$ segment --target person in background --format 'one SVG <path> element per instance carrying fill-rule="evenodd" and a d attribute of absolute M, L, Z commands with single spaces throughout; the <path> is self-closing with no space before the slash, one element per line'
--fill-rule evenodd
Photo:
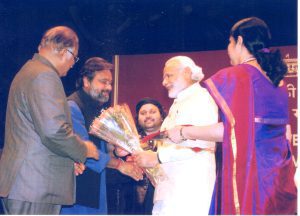
<path fill-rule="evenodd" d="M 183 136 L 189 139 L 217 141 L 222 142 L 219 158 L 221 161 L 218 173 L 210 214 L 274 215 L 295 214 L 297 203 L 297 192 L 294 180 L 295 168 L 292 158 L 291 147 L 286 135 L 288 120 L 288 95 L 286 86 L 283 78 L 287 71 L 287 67 L 282 58 L 279 50 L 270 50 L 271 35 L 268 27 L 264 21 L 256 17 L 250 17 L 238 21 L 231 29 L 229 38 L 228 53 L 232 66 L 221 70 L 204 83 L 218 105 L 221 115 L 221 122 L 203 127 L 192 126 L 188 127 L 179 127 L 172 129 L 167 132 L 168 137 L 175 142 L 181 142 Z"/>
<path fill-rule="evenodd" d="M 0 194 L 5 214 L 30 214 L 34 215 L 45 214 L 59 214 L 62 205 L 73 204 L 75 200 L 75 182 L 74 161 L 82 165 L 88 157 L 98 159 L 98 152 L 96 147 L 91 141 L 84 141 L 73 133 L 70 113 L 62 83 L 60 77 L 66 76 L 68 71 L 78 60 L 78 55 L 79 42 L 76 33 L 70 28 L 63 26 L 59 26 L 50 29 L 45 33 L 38 47 L 38 51 L 21 69 L 16 75 L 10 87 L 6 116 L 5 137 L 5 142 L 0 164 Z"/>
<path fill-rule="evenodd" d="M 112 75 L 113 65 L 99 57 L 92 57 L 86 61 L 80 72 L 80 76 L 77 82 L 77 88 L 79 89 L 68 97 L 68 102 L 71 112 L 74 132 L 80 136 L 83 140 L 90 140 L 97 145 L 100 157 L 98 161 L 92 159 L 88 159 L 85 164 L 87 168 L 82 175 L 77 177 L 77 197 L 76 204 L 69 206 L 63 206 L 60 214 L 107 214 L 106 179 L 106 167 L 112 168 L 137 180 L 142 179 L 142 171 L 131 162 L 125 162 L 110 156 L 107 149 L 107 143 L 103 140 L 88 134 L 89 128 L 95 118 L 100 115 L 102 110 L 108 108 L 110 95 L 112 88 Z"/>
<path fill-rule="evenodd" d="M 186 139 L 183 135 L 179 145 L 167 140 L 159 147 L 157 152 L 151 151 L 139 152 L 133 155 L 135 162 L 142 167 L 154 167 L 159 163 L 166 175 L 165 180 L 158 182 L 155 188 L 153 215 L 204 215 L 208 214 L 215 180 L 215 142 Z M 184 56 L 176 56 L 166 61 L 163 73 L 163 86 L 167 89 L 169 98 L 175 98 L 168 114 L 159 130 L 163 131 L 170 129 L 176 126 L 183 127 L 182 125 L 196 125 L 198 126 L 217 123 L 218 119 L 218 109 L 213 99 L 205 88 L 202 88 L 199 82 L 203 79 L 204 75 L 201 68 L 195 64 L 191 58 Z"/>
<path fill-rule="evenodd" d="M 148 135 L 153 134 L 160 131 L 161 124 L 166 116 L 166 114 L 160 102 L 154 99 L 150 98 L 142 98 L 136 105 L 136 124 L 138 132 L 141 139 Z M 143 180 L 138 182 L 136 188 L 137 196 L 137 200 L 135 210 L 135 214 L 146 215 L 151 215 L 153 207 L 153 202 L 154 188 L 149 179 L 145 176 Z M 158 140 L 154 139 L 147 140 L 147 144 L 144 148 L 144 150 L 150 150 L 157 151 L 157 144 Z"/>

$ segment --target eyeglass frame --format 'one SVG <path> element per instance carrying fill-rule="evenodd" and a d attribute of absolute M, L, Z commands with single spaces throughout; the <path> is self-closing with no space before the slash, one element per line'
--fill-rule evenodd
<path fill-rule="evenodd" d="M 71 51 L 69 49 L 65 49 L 73 56 L 74 62 L 74 64 L 78 62 L 80 59 L 77 55 L 76 57 L 75 54 Z"/>

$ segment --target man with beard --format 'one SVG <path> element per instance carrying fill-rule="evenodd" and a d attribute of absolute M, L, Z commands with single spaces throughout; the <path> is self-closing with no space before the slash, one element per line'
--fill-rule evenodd
<path fill-rule="evenodd" d="M 208 215 L 215 179 L 215 158 L 214 154 L 215 148 L 215 142 L 185 139 L 184 134 L 181 128 L 180 132 L 181 138 L 180 143 L 176 144 L 171 140 L 167 140 L 159 147 L 157 152 L 149 151 L 139 152 L 134 155 L 134 159 L 137 164 L 142 167 L 154 167 L 161 162 L 161 167 L 166 174 L 167 178 L 163 181 L 159 181 L 155 188 L 154 205 L 152 213 L 155 215 Z M 177 126 L 183 127 L 183 125 L 204 125 L 213 124 L 218 121 L 218 109 L 213 99 L 205 88 L 201 87 L 199 83 L 204 77 L 202 70 L 191 58 L 184 56 L 176 56 L 166 61 L 163 73 L 163 86 L 167 89 L 169 98 L 174 98 L 174 100 L 167 117 L 165 118 L 160 130 L 164 131 Z"/>
<path fill-rule="evenodd" d="M 89 128 L 96 116 L 100 114 L 102 110 L 109 106 L 110 93 L 112 89 L 112 73 L 113 65 L 101 58 L 97 57 L 94 57 L 87 60 L 80 72 L 80 77 L 77 82 L 78 90 L 68 97 L 68 102 L 70 107 L 74 131 L 82 138 L 86 140 L 91 140 L 97 145 L 99 152 L 99 161 L 89 160 L 85 164 L 87 168 L 83 174 L 77 177 L 77 197 L 76 204 L 72 206 L 66 206 L 62 208 L 61 214 L 107 214 L 106 177 L 105 167 L 116 169 L 122 173 L 138 180 L 142 178 L 142 171 L 131 162 L 125 162 L 110 156 L 107 149 L 106 142 L 98 138 L 88 134 Z"/>

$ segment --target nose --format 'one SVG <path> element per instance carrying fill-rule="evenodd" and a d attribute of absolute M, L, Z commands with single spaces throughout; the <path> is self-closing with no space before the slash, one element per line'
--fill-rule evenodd
<path fill-rule="evenodd" d="M 167 83 L 167 82 L 165 78 L 164 78 L 162 82 L 162 84 L 165 88 Z"/>
<path fill-rule="evenodd" d="M 146 119 L 147 118 L 152 115 L 150 113 L 150 112 L 147 112 L 145 115 Z"/>
<path fill-rule="evenodd" d="M 111 83 L 105 86 L 107 87 L 107 88 L 111 90 L 112 90 L 112 84 Z"/>

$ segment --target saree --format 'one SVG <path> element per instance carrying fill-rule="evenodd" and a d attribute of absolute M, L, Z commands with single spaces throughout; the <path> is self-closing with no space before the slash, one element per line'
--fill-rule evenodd
<path fill-rule="evenodd" d="M 223 142 L 218 147 L 222 149 L 217 157 L 217 176 L 209 214 L 295 214 L 297 201 L 297 193 L 294 181 L 295 167 L 293 162 L 290 144 L 286 138 L 285 134 L 288 121 L 288 96 L 286 86 L 275 87 L 271 82 L 264 77 L 260 71 L 251 65 L 243 64 L 221 70 L 209 79 L 205 81 L 205 85 L 219 107 L 221 119 L 224 125 L 224 133 Z"/>

